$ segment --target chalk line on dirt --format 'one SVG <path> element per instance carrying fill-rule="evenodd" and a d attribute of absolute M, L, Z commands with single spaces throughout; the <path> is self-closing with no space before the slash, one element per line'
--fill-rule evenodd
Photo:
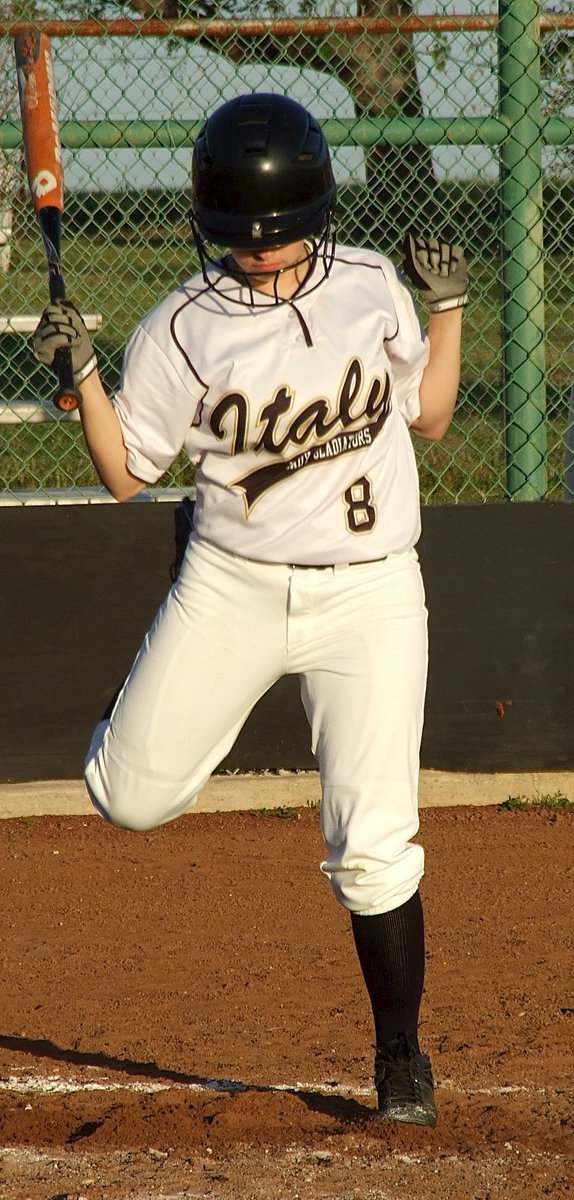
<path fill-rule="evenodd" d="M 95 1080 L 80 1080 L 55 1074 L 39 1076 L 30 1073 L 23 1075 L 18 1075 L 19 1068 L 14 1068 L 16 1073 L 0 1078 L 0 1090 L 23 1094 L 71 1094 L 75 1092 L 90 1091 L 107 1092 L 128 1091 L 150 1094 L 171 1090 L 198 1092 L 234 1093 L 256 1091 L 299 1093 L 317 1092 L 325 1095 L 346 1096 L 371 1096 L 374 1088 L 339 1084 L 306 1083 L 299 1081 L 292 1083 L 250 1084 L 235 1080 L 213 1079 L 207 1078 L 190 1082 L 117 1081 L 106 1078 Z M 464 1087 L 447 1078 L 436 1081 L 436 1087 L 469 1097 L 478 1096 L 503 1096 L 517 1093 L 534 1096 L 548 1095 L 556 1089 L 530 1087 L 523 1085 L 508 1085 L 481 1087 Z"/>

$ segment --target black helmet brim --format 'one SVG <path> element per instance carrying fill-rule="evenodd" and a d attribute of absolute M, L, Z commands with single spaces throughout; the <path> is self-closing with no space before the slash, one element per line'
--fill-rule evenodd
<path fill-rule="evenodd" d="M 263 221 L 259 212 L 236 214 L 218 212 L 200 205 L 192 206 L 191 215 L 203 237 L 217 246 L 233 249 L 266 249 L 299 241 L 307 238 L 320 236 L 327 216 L 331 211 L 335 202 L 336 189 L 334 183 L 327 195 L 322 197 L 314 204 L 308 204 L 298 209 L 266 214 Z"/>

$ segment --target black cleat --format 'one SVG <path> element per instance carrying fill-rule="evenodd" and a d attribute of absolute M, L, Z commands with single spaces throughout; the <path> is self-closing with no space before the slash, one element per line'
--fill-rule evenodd
<path fill-rule="evenodd" d="M 434 1082 L 429 1058 L 415 1049 L 406 1037 L 398 1038 L 386 1045 L 377 1048 L 375 1060 L 375 1085 L 378 1097 L 378 1107 L 377 1118 L 425 1126 L 434 1126 L 437 1122 L 437 1111 L 434 1096 Z"/>

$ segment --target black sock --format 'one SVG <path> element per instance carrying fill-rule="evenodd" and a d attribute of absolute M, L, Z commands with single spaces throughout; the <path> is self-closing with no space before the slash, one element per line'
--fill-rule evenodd
<path fill-rule="evenodd" d="M 352 928 L 359 961 L 372 1006 L 375 1028 L 376 1045 L 380 1047 L 405 1034 L 418 1052 L 418 1019 L 424 981 L 424 918 L 418 890 L 406 903 L 387 913 L 365 916 L 351 913 Z"/>

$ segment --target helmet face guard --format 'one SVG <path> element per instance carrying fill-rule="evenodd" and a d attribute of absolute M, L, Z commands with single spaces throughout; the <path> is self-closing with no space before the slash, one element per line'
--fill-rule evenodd
<path fill-rule="evenodd" d="M 190 214 L 194 236 L 221 247 L 258 250 L 321 237 L 328 222 L 335 199 L 336 189 L 327 143 L 315 118 L 297 102 L 279 94 L 257 93 L 240 96 L 222 105 L 210 116 L 195 142 L 192 163 L 192 204 Z"/>
<path fill-rule="evenodd" d="M 215 246 L 207 244 L 195 224 L 194 217 L 190 214 L 191 225 L 204 281 L 211 290 L 218 290 L 225 276 L 230 276 L 247 290 L 249 298 L 235 297 L 226 292 L 226 301 L 253 307 L 266 307 L 269 301 L 261 299 L 254 278 L 259 276 L 258 270 L 249 271 L 235 263 L 232 250 L 230 255 L 222 257 Z M 335 233 L 331 225 L 330 215 L 327 214 L 318 238 L 304 238 L 304 252 L 296 265 L 306 266 L 307 272 L 305 278 L 295 293 L 288 299 L 280 294 L 279 278 L 286 272 L 292 270 L 293 266 L 281 268 L 274 273 L 272 298 L 274 303 L 279 304 L 290 302 L 313 291 L 329 276 L 335 255 Z M 321 274 L 317 277 L 315 268 L 319 260 L 322 266 Z M 216 272 L 208 272 L 208 266 L 216 267 Z"/>

